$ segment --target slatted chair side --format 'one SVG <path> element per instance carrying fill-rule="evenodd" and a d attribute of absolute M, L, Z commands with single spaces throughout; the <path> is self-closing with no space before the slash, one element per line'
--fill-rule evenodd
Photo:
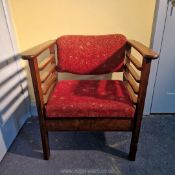
<path fill-rule="evenodd" d="M 137 149 L 137 145 L 139 137 L 140 130 L 142 118 L 144 107 L 145 100 L 150 71 L 151 63 L 152 60 L 158 58 L 158 54 L 146 47 L 140 43 L 135 41 L 128 41 L 128 45 L 127 45 L 125 62 L 124 77 L 125 83 L 129 93 L 132 100 L 135 105 L 135 112 L 133 128 L 132 135 L 130 150 L 129 157 L 131 160 L 135 160 L 135 157 Z M 141 61 L 140 61 L 131 54 L 131 48 L 134 49 L 141 54 L 142 58 Z M 140 72 L 138 75 L 138 71 Z"/>

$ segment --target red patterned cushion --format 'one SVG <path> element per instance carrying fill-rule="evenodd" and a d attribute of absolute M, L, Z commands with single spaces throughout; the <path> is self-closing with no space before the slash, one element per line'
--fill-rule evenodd
<path fill-rule="evenodd" d="M 128 93 L 122 81 L 108 80 L 65 80 L 59 82 L 56 86 L 50 98 L 46 107 L 46 111 L 47 117 L 105 117 L 128 117 L 130 118 L 134 116 L 134 108 L 131 101 Z"/>
<path fill-rule="evenodd" d="M 64 36 L 60 37 L 57 41 L 58 48 L 58 59 L 59 57 L 58 66 L 58 71 L 64 72 L 68 72 L 78 74 L 101 74 L 113 72 L 122 71 L 121 70 L 123 66 L 125 51 L 126 40 L 125 36 L 124 36 L 120 34 L 115 34 L 111 35 L 107 35 L 87 36 Z"/>

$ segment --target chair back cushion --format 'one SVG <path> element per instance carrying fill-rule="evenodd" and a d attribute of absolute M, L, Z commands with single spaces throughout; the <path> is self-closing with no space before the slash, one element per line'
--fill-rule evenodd
<path fill-rule="evenodd" d="M 117 72 L 122 71 L 122 69 L 124 62 L 126 41 L 126 37 L 120 34 L 113 34 L 111 35 L 99 35 L 93 36 L 73 35 L 61 36 L 61 37 L 57 39 L 58 53 L 58 61 L 57 70 L 60 72 L 66 72 L 78 74 L 94 74 L 92 75 L 99 74 L 103 74 L 113 72 Z"/>

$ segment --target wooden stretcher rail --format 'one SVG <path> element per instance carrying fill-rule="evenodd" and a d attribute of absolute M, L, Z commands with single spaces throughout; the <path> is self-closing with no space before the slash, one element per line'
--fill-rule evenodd
<path fill-rule="evenodd" d="M 55 70 L 56 68 L 55 64 L 52 64 L 48 69 L 48 70 L 43 71 L 40 75 L 41 82 L 44 83 L 48 78 Z"/>
<path fill-rule="evenodd" d="M 53 74 L 50 75 L 48 81 L 47 81 L 44 83 L 42 83 L 42 89 L 43 95 L 46 95 L 51 85 L 52 87 L 52 84 L 55 84 L 57 80 L 57 75 L 53 73 Z"/>
<path fill-rule="evenodd" d="M 58 118 L 60 119 L 48 118 L 46 120 L 46 128 L 50 131 L 73 131 L 132 131 L 133 127 L 133 122 L 134 122 L 133 118 L 100 118 L 87 118 L 83 117 L 85 118 Z"/>
<path fill-rule="evenodd" d="M 57 83 L 53 83 L 49 88 L 46 94 L 46 95 L 43 96 L 44 100 L 44 104 L 47 104 L 47 102 L 56 84 Z"/>
<path fill-rule="evenodd" d="M 44 59 L 39 65 L 39 69 L 40 71 L 44 69 L 49 63 L 53 63 L 54 61 L 54 54 L 51 54 L 49 57 Z"/>
<path fill-rule="evenodd" d="M 136 82 L 140 83 L 140 76 L 138 74 L 129 63 L 126 63 L 125 66 L 126 71 L 129 71 L 130 73 L 136 81 Z"/>
<path fill-rule="evenodd" d="M 128 90 L 130 97 L 134 104 L 137 104 L 138 99 L 137 101 L 138 98 L 138 95 L 135 94 L 132 88 L 128 82 L 125 82 L 125 85 Z"/>
<path fill-rule="evenodd" d="M 131 75 L 131 74 L 128 73 L 130 72 L 124 72 L 124 76 L 126 80 L 128 80 L 129 83 L 132 88 L 137 95 L 139 91 L 139 86 L 137 82 L 136 84 L 136 82 Z"/>
<path fill-rule="evenodd" d="M 132 55 L 128 53 L 126 53 L 126 59 L 129 59 L 132 63 L 138 70 L 142 70 L 142 63 Z"/>

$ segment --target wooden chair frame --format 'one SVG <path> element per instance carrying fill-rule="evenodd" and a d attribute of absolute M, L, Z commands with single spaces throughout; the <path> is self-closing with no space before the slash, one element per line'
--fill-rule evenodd
<path fill-rule="evenodd" d="M 129 118 L 123 118 L 119 117 L 115 118 L 57 118 L 55 119 L 47 118 L 45 112 L 45 106 L 47 102 L 47 99 L 45 99 L 45 94 L 49 91 L 49 87 L 52 87 L 49 92 L 50 94 L 57 81 L 53 76 L 56 72 L 55 60 L 54 59 L 56 40 L 51 40 L 53 41 L 48 41 L 29 50 L 23 53 L 21 57 L 25 60 L 28 60 L 32 78 L 35 96 L 39 118 L 40 128 L 43 150 L 43 156 L 45 160 L 48 160 L 50 155 L 49 141 L 48 136 L 48 131 L 131 131 L 132 135 L 130 148 L 129 155 L 129 160 L 135 160 L 140 130 L 142 118 L 147 87 L 150 70 L 151 62 L 154 59 L 158 58 L 158 54 L 153 51 L 142 44 L 136 41 L 132 40 L 127 41 L 126 49 L 126 53 L 124 73 L 124 81 L 134 105 L 135 105 L 135 114 L 133 119 Z M 39 65 L 37 59 L 40 54 L 47 50 L 49 48 L 51 56 L 47 58 L 41 65 Z M 47 75 L 40 76 L 40 70 L 44 69 L 49 63 L 53 63 L 53 67 Z M 131 48 L 133 48 L 137 51 L 142 55 L 143 59 L 142 63 L 131 54 Z M 43 85 L 48 76 L 52 74 L 50 81 Z M 136 69 L 140 71 L 140 75 L 134 70 Z M 132 69 L 134 65 L 135 69 Z"/>

